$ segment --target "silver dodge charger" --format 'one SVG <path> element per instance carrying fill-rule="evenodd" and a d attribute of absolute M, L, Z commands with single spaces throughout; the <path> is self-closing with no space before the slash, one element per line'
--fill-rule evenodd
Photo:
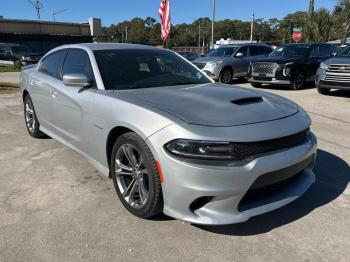
<path fill-rule="evenodd" d="M 316 138 L 310 130 L 310 119 L 300 106 L 282 97 L 266 92 L 214 83 L 205 73 L 172 51 L 139 45 L 99 43 L 60 46 L 43 57 L 37 65 L 25 68 L 20 75 L 20 86 L 23 98 L 26 127 L 30 135 L 36 138 L 47 136 L 55 139 L 84 156 L 96 169 L 113 180 L 117 194 L 126 209 L 138 217 L 147 218 L 163 212 L 172 217 L 193 223 L 211 225 L 238 223 L 288 204 L 302 195 L 316 180 L 312 171 L 315 161 L 317 145 Z"/>

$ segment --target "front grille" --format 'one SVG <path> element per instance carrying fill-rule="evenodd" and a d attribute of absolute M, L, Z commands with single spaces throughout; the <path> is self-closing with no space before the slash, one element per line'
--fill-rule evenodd
<path fill-rule="evenodd" d="M 257 62 L 253 64 L 253 73 L 262 74 L 273 74 L 275 70 L 278 66 L 278 64 L 277 63 L 265 62 Z"/>
<path fill-rule="evenodd" d="M 308 129 L 298 133 L 288 136 L 275 139 L 268 140 L 255 142 L 232 142 L 232 143 L 234 150 L 235 161 L 241 161 L 250 158 L 254 156 L 279 150 L 294 147 L 299 145 L 305 142 L 308 138 L 309 133 L 309 129 Z"/>
<path fill-rule="evenodd" d="M 350 73 L 350 65 L 344 65 L 332 64 L 334 65 L 329 65 L 328 69 L 326 70 L 332 72 L 337 72 Z"/>
<path fill-rule="evenodd" d="M 264 174 L 257 178 L 241 200 L 238 206 L 238 210 L 242 211 L 264 205 L 269 203 L 271 196 L 276 202 L 277 200 L 274 194 L 281 192 L 295 181 L 301 176 L 303 170 L 311 166 L 314 160 L 314 156 L 312 156 L 298 163 L 286 168 L 268 173 Z"/>
<path fill-rule="evenodd" d="M 350 86 L 350 65 L 329 65 L 328 69 L 324 72 L 320 79 L 322 81 L 329 82 L 331 86 L 332 85 L 340 85 L 336 83 L 346 83 L 347 86 Z"/>
<path fill-rule="evenodd" d="M 203 69 L 206 65 L 206 63 L 194 63 L 196 67 L 197 66 L 199 69 Z"/>

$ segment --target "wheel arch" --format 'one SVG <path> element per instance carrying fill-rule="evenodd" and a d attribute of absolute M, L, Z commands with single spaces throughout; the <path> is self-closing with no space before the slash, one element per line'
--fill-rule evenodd
<path fill-rule="evenodd" d="M 25 97 L 30 94 L 29 93 L 25 88 L 22 93 L 22 99 L 24 102 Z"/>
<path fill-rule="evenodd" d="M 231 72 L 233 78 L 234 71 L 233 67 L 230 65 L 225 65 L 220 71 L 219 75 L 221 75 L 221 74 L 224 70 L 229 69 Z"/>
<path fill-rule="evenodd" d="M 122 135 L 129 132 L 133 132 L 137 134 L 138 134 L 135 130 L 128 128 L 130 127 L 121 126 L 117 126 L 113 128 L 112 128 L 108 134 L 106 142 L 106 154 L 108 166 L 110 169 L 111 160 L 111 156 L 113 148 L 114 142 Z M 109 173 L 109 177 L 111 178 L 111 173 Z"/>

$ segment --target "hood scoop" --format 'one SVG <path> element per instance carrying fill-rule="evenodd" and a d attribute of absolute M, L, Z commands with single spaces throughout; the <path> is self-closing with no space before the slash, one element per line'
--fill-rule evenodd
<path fill-rule="evenodd" d="M 235 99 L 237 100 L 232 100 L 231 103 L 238 105 L 245 105 L 258 103 L 263 102 L 263 98 L 261 97 L 245 97 L 247 98 Z"/>

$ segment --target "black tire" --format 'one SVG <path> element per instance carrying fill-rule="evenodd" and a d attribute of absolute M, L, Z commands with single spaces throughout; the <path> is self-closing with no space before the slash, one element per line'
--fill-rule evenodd
<path fill-rule="evenodd" d="M 25 96 L 24 101 L 24 115 L 26 127 L 29 134 L 31 136 L 35 138 L 43 138 L 47 136 L 39 130 L 40 124 L 37 118 L 34 107 L 33 103 L 29 94 Z"/>
<path fill-rule="evenodd" d="M 111 156 L 111 173 L 115 189 L 121 202 L 129 212 L 138 217 L 143 218 L 148 218 L 160 214 L 163 209 L 163 200 L 161 184 L 156 162 L 149 148 L 143 139 L 135 133 L 131 132 L 122 135 L 115 141 Z M 117 153 L 126 145 L 130 146 L 138 152 L 144 163 L 144 169 L 147 170 L 147 174 L 142 174 L 147 177 L 148 191 L 148 197 L 144 204 L 140 207 L 135 207 L 125 199 L 121 190 L 124 187 L 121 185 L 120 174 L 118 181 L 116 167 Z M 130 184 L 126 185 L 125 179 L 129 176 L 125 176 L 124 181 L 125 188 L 130 188 Z M 141 195 L 139 184 L 138 186 L 138 191 Z M 134 180 L 134 178 L 130 176 L 130 180 Z M 135 172 L 134 170 L 129 172 Z"/>
<path fill-rule="evenodd" d="M 219 78 L 219 82 L 226 84 L 230 84 L 232 82 L 233 74 L 232 70 L 228 68 L 224 68 L 220 73 Z"/>
<path fill-rule="evenodd" d="M 329 95 L 331 90 L 326 88 L 317 88 L 318 93 L 319 93 L 323 95 Z"/>
<path fill-rule="evenodd" d="M 263 85 L 261 83 L 251 82 L 249 83 L 255 88 L 259 88 Z"/>
<path fill-rule="evenodd" d="M 305 84 L 305 76 L 303 72 L 301 71 L 297 71 L 293 81 L 291 81 L 290 88 L 293 90 L 300 90 L 304 88 Z"/>

